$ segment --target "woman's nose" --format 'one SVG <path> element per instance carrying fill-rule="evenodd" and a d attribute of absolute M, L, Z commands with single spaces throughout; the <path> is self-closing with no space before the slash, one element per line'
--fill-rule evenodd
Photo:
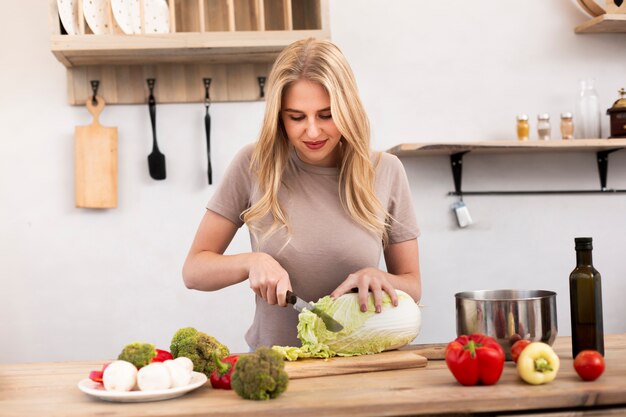
<path fill-rule="evenodd" d="M 308 137 L 314 139 L 318 137 L 320 133 L 320 130 L 315 121 L 311 121 L 308 125 L 306 131 Z"/>

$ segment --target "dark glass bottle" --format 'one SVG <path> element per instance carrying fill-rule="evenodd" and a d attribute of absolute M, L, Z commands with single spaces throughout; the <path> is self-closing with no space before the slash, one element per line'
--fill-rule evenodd
<path fill-rule="evenodd" d="M 592 261 L 592 238 L 588 237 L 575 238 L 575 245 L 577 265 L 569 276 L 572 343 L 572 352 L 574 358 L 580 351 L 589 349 L 599 351 L 604 357 L 604 347 L 601 284 L 601 275 L 594 267 Z"/>

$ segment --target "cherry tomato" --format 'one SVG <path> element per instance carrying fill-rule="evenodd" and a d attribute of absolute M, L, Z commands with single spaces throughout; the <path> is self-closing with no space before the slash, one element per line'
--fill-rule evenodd
<path fill-rule="evenodd" d="M 511 350 L 511 356 L 515 364 L 516 363 L 517 363 L 519 356 L 523 349 L 531 343 L 531 341 L 523 339 L 519 340 L 512 345 Z"/>
<path fill-rule="evenodd" d="M 574 368 L 583 381 L 592 381 L 598 378 L 605 370 L 605 362 L 603 357 L 599 352 L 592 350 L 584 350 L 577 355 L 574 361 Z"/>

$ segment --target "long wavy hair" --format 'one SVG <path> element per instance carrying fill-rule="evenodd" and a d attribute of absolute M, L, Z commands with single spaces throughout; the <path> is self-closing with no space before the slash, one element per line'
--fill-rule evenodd
<path fill-rule="evenodd" d="M 290 236 L 289 220 L 277 200 L 283 174 L 288 162 L 290 145 L 280 115 L 283 95 L 289 84 L 302 79 L 321 84 L 329 94 L 332 118 L 342 136 L 340 143 L 339 194 L 341 204 L 354 221 L 380 238 L 385 246 L 388 241 L 388 213 L 382 206 L 374 191 L 375 170 L 370 157 L 370 131 L 369 122 L 358 94 L 355 78 L 349 65 L 339 48 L 330 41 L 311 38 L 293 42 L 281 52 L 275 62 L 268 78 L 266 94 L 266 107 L 262 128 L 251 159 L 251 171 L 256 174 L 261 198 L 243 213 L 243 220 L 255 235 L 258 241 L 262 241 L 278 230 L 286 227 Z M 273 219 L 271 227 L 261 232 L 254 223 L 270 213 Z"/>

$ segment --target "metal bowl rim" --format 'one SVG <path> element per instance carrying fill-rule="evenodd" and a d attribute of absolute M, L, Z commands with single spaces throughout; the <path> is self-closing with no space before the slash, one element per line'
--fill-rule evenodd
<path fill-rule="evenodd" d="M 548 290 L 538 290 L 516 289 L 500 289 L 496 290 L 476 290 L 459 292 L 454 295 L 457 300 L 482 301 L 490 302 L 499 301 L 523 301 L 538 300 L 548 298 L 556 298 L 556 292 Z M 530 293 L 535 295 L 530 297 L 518 298 L 511 297 L 507 298 L 503 297 L 493 298 L 488 298 L 490 293 L 497 293 L 500 292 L 509 292 Z"/>

